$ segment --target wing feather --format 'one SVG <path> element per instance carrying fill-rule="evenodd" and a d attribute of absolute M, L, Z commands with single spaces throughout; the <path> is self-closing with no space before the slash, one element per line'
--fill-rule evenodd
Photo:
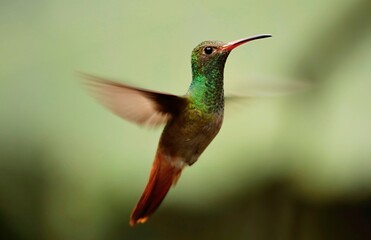
<path fill-rule="evenodd" d="M 148 90 L 134 87 L 121 83 L 114 82 L 110 80 L 86 74 L 81 74 L 85 81 L 85 85 L 93 97 L 94 97 L 102 104 L 114 113 L 122 118 L 140 125 L 154 126 L 158 126 L 167 122 L 172 117 L 178 114 L 183 110 L 187 100 L 183 97 Z"/>

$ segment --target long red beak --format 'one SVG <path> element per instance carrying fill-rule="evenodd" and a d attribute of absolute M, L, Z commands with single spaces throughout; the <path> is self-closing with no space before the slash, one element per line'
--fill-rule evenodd
<path fill-rule="evenodd" d="M 259 35 L 258 35 L 246 38 L 241 39 L 236 41 L 230 42 L 226 44 L 221 48 L 224 50 L 226 50 L 230 51 L 239 46 L 243 44 L 254 40 L 266 38 L 271 37 L 273 36 L 269 34 L 261 34 Z"/>

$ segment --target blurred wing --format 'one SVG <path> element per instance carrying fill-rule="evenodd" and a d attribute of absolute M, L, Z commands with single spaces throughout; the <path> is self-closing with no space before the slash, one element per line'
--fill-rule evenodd
<path fill-rule="evenodd" d="M 86 74 L 81 74 L 81 75 L 85 81 L 85 84 L 92 96 L 96 98 L 101 103 L 117 115 L 127 120 L 141 125 L 156 126 L 166 123 L 171 117 L 177 115 L 184 108 L 187 101 L 185 98 L 173 95 L 161 93 L 133 87 L 120 83 L 118 83 L 105 79 Z"/>
<path fill-rule="evenodd" d="M 258 81 L 257 80 L 253 81 L 248 81 L 244 84 L 240 84 L 238 91 L 233 91 L 236 93 L 232 95 L 228 95 L 225 97 L 226 103 L 231 102 L 238 101 L 242 100 L 242 101 L 251 99 L 255 98 L 266 97 L 271 97 L 286 96 L 301 93 L 310 90 L 313 86 L 309 82 L 305 81 L 275 81 L 267 79 L 262 79 Z"/>
<path fill-rule="evenodd" d="M 234 112 L 239 112 L 246 108 L 247 104 L 249 104 L 253 98 L 249 96 L 233 95 L 226 95 L 224 99 L 225 101 L 225 108 L 226 114 L 224 115 L 229 115 Z"/>
<path fill-rule="evenodd" d="M 310 82 L 301 80 L 279 80 L 272 78 L 266 78 L 256 77 L 255 80 L 246 80 L 238 84 L 238 90 L 233 91 L 232 90 L 233 94 L 226 94 L 225 99 L 225 109 L 227 113 L 226 115 L 230 115 L 233 113 L 243 111 L 246 107 L 246 105 L 252 103 L 252 100 L 258 100 L 262 98 L 267 98 L 289 96 L 296 94 L 302 93 L 311 90 L 314 86 Z"/>
<path fill-rule="evenodd" d="M 230 94 L 225 96 L 225 101 L 226 103 L 238 101 L 243 101 L 248 100 L 254 97 L 247 95 L 232 95 Z"/>

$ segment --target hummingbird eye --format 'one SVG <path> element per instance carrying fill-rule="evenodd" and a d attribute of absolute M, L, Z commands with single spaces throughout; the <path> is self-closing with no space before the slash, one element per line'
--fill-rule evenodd
<path fill-rule="evenodd" d="M 213 48 L 211 47 L 205 47 L 204 49 L 204 53 L 208 55 L 209 55 L 213 52 Z"/>

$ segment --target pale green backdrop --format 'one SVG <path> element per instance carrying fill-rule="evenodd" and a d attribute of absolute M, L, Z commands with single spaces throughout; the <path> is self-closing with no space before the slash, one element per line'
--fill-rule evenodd
<path fill-rule="evenodd" d="M 0 239 L 79 239 L 83 240 L 138 239 L 330 239 L 332 228 L 321 228 L 322 210 L 327 211 L 338 203 L 358 210 L 361 215 L 370 210 L 371 168 L 371 14 L 371 3 L 365 0 L 290 1 L 114 1 L 16 1 L 2 0 L 0 6 Z M 258 83 L 278 85 L 304 81 L 311 84 L 310 91 L 283 97 L 258 98 L 227 106 L 225 121 L 221 132 L 195 165 L 186 169 L 176 187 L 171 190 L 161 207 L 146 224 L 132 228 L 128 227 L 129 216 L 147 181 L 161 129 L 145 129 L 124 121 L 107 111 L 93 100 L 81 86 L 76 70 L 123 81 L 141 87 L 184 95 L 191 81 L 190 54 L 194 46 L 205 40 L 230 41 L 261 33 L 271 33 L 273 38 L 252 42 L 236 49 L 228 59 L 225 72 L 225 88 L 227 93 L 248 92 Z M 350 229 L 366 239 L 371 236 L 370 218 L 363 217 Z M 332 223 L 336 233 L 349 224 L 325 220 L 324 224 Z M 349 219 L 340 206 L 340 216 L 333 219 Z M 345 233 L 333 239 L 348 239 Z M 297 203 L 310 207 L 296 209 Z"/>

